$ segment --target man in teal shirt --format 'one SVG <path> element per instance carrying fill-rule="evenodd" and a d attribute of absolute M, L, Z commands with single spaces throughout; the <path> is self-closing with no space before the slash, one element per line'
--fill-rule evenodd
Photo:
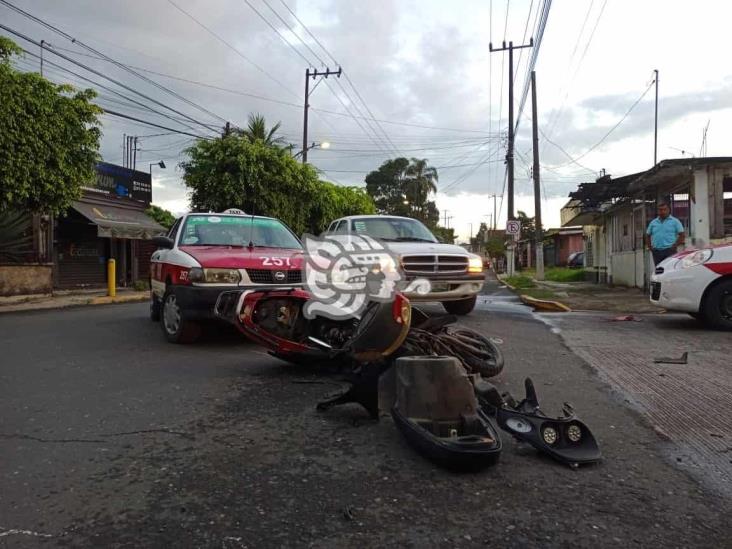
<path fill-rule="evenodd" d="M 649 224 L 647 230 L 646 242 L 652 253 L 655 266 L 667 258 L 677 253 L 677 247 L 684 244 L 685 236 L 683 225 L 678 219 L 670 215 L 670 208 L 667 202 L 658 202 L 658 217 L 652 220 Z"/>

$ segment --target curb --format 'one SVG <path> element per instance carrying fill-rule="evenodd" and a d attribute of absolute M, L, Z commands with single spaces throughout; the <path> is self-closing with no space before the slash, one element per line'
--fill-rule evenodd
<path fill-rule="evenodd" d="M 103 305 L 123 303 L 128 303 L 145 302 L 150 298 L 147 293 L 144 295 L 122 295 L 113 297 L 103 296 L 90 297 L 86 299 L 72 300 L 60 300 L 56 302 L 48 301 L 19 303 L 12 305 L 4 306 L 0 306 L 0 315 L 13 313 L 34 311 L 55 310 L 93 305 Z"/>
<path fill-rule="evenodd" d="M 93 305 L 100 305 L 120 303 L 130 303 L 147 301 L 149 299 L 149 295 L 145 294 L 147 295 L 141 296 L 137 295 L 129 296 L 124 295 L 112 297 L 108 296 L 103 296 L 95 297 L 89 300 L 86 304 Z"/>
<path fill-rule="evenodd" d="M 533 307 L 536 310 L 551 312 L 570 312 L 571 310 L 568 306 L 560 302 L 556 301 L 538 299 L 521 293 L 519 297 L 523 303 Z"/>

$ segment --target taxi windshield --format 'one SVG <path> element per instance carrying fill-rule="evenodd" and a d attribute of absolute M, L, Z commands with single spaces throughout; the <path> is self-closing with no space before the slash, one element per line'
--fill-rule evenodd
<path fill-rule="evenodd" d="M 187 217 L 180 239 L 179 246 L 247 246 L 251 243 L 254 247 L 262 247 L 296 249 L 301 249 L 302 245 L 292 232 L 282 223 L 276 219 L 257 217 L 231 216 L 222 215 L 195 215 Z"/>

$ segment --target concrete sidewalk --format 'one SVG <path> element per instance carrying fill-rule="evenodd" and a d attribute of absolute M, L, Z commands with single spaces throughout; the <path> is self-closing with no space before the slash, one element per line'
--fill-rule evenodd
<path fill-rule="evenodd" d="M 518 294 L 541 300 L 548 300 L 558 302 L 575 311 L 605 311 L 613 313 L 636 314 L 664 313 L 663 309 L 651 304 L 648 295 L 638 288 L 633 288 L 585 282 L 566 282 L 538 281 L 532 278 L 533 287 L 527 288 L 520 287 L 514 288 L 503 280 L 501 281 Z"/>
<path fill-rule="evenodd" d="M 118 289 L 116 297 L 108 297 L 106 290 L 97 290 L 61 291 L 48 294 L 0 297 L 0 314 L 5 313 L 37 310 L 56 309 L 87 305 L 101 305 L 105 304 L 139 302 L 147 301 L 150 295 L 149 290 L 137 291 L 129 289 Z"/>

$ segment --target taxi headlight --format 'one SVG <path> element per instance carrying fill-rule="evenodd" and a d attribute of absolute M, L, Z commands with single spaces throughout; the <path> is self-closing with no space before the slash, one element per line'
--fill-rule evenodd
<path fill-rule="evenodd" d="M 706 263 L 713 255 L 713 249 L 702 249 L 694 252 L 684 257 L 681 261 L 681 268 L 688 268 Z"/>
<path fill-rule="evenodd" d="M 472 255 L 469 257 L 468 268 L 468 272 L 473 273 L 483 273 L 483 259 L 479 256 Z"/>
<path fill-rule="evenodd" d="M 241 276 L 238 270 L 234 269 L 220 269 L 216 268 L 208 269 L 204 269 L 204 282 L 208 283 L 223 284 L 236 284 L 241 280 Z"/>

